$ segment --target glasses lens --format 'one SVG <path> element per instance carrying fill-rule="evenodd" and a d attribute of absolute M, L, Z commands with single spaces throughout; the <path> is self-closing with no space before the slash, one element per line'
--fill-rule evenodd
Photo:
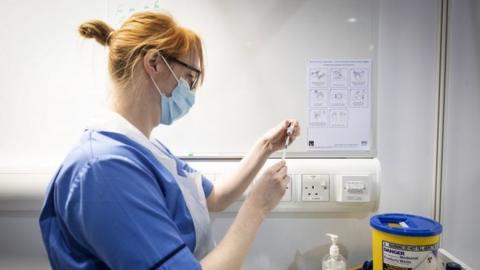
<path fill-rule="evenodd" d="M 197 86 L 198 78 L 199 78 L 198 75 L 197 76 L 196 75 L 190 85 L 191 89 L 194 90 L 195 90 Z"/>
<path fill-rule="evenodd" d="M 191 89 L 194 90 L 197 86 L 197 84 L 201 71 L 182 61 L 176 58 L 172 57 L 170 59 L 188 69 L 194 73 L 190 76 L 188 77 L 191 77 L 191 80 L 187 80 Z"/>

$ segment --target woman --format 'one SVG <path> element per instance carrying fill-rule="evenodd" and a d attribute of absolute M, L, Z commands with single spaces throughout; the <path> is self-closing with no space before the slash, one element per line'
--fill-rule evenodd
<path fill-rule="evenodd" d="M 116 32 L 103 22 L 96 20 L 83 23 L 78 30 L 85 38 L 94 38 L 101 44 L 109 47 L 109 69 L 113 85 L 111 114 L 86 129 L 78 145 L 73 148 L 52 180 L 40 218 L 43 239 L 53 269 L 239 269 L 264 217 L 281 199 L 287 184 L 287 169 L 283 161 L 277 162 L 263 173 L 240 209 L 233 223 L 221 242 L 216 247 L 211 236 L 208 211 L 222 211 L 243 193 L 271 154 L 283 147 L 288 124 L 294 126 L 292 141 L 300 134 L 297 120 L 286 120 L 262 137 L 240 163 L 239 168 L 225 179 L 214 184 L 176 157 L 158 141 L 149 139 L 152 129 L 161 123 L 167 125 L 186 114 L 194 102 L 197 88 L 204 76 L 202 43 L 196 34 L 177 25 L 169 16 L 155 12 L 141 12 L 133 15 Z"/>

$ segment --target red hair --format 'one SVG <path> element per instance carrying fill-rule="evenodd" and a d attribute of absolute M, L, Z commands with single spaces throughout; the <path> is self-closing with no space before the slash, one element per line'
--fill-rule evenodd
<path fill-rule="evenodd" d="M 81 35 L 86 38 L 93 38 L 102 45 L 109 47 L 109 61 L 108 65 L 110 74 L 115 81 L 124 85 L 130 81 L 134 73 L 134 69 L 138 62 L 142 60 L 146 52 L 151 49 L 156 49 L 163 55 L 167 57 L 180 57 L 185 56 L 193 51 L 197 54 L 200 60 L 200 67 L 202 71 L 204 70 L 203 50 L 201 40 L 197 34 L 190 30 L 177 25 L 171 16 L 158 12 L 147 11 L 136 13 L 126 20 L 118 30 L 115 30 L 103 21 L 97 20 L 88 21 L 80 25 L 78 30 Z M 203 72 L 201 72 L 200 82 L 203 82 Z"/>

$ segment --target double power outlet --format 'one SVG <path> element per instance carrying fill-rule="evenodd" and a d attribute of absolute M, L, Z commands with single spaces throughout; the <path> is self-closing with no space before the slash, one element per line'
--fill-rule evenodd
<path fill-rule="evenodd" d="M 321 175 L 305 174 L 303 175 L 297 175 L 297 177 L 300 177 L 301 185 L 301 201 L 329 201 L 330 197 L 330 182 L 329 175 Z M 286 191 L 281 201 L 284 202 L 288 202 L 292 201 L 292 197 L 293 189 L 292 190 L 293 175 L 289 175 L 289 182 L 287 186 Z"/>
<path fill-rule="evenodd" d="M 281 200 L 281 202 L 328 202 L 332 201 L 343 202 L 368 202 L 371 200 L 370 183 L 370 176 L 366 175 L 337 175 L 333 176 L 326 174 L 297 174 L 295 175 L 288 175 L 289 181 L 284 195 Z M 249 193 L 254 184 L 254 181 L 245 191 L 239 200 L 244 200 Z M 209 175 L 211 179 L 215 179 L 213 176 Z M 333 183 L 336 186 L 332 187 Z"/>
<path fill-rule="evenodd" d="M 285 193 L 280 202 L 291 202 L 293 198 L 293 194 L 294 190 L 292 187 L 292 183 L 294 182 L 294 177 L 300 177 L 301 183 L 301 201 L 329 201 L 330 197 L 330 184 L 329 175 L 310 175 L 288 175 L 289 181 L 287 185 Z M 240 199 L 240 200 L 244 200 L 251 190 L 252 186 L 251 184 L 244 193 Z"/>

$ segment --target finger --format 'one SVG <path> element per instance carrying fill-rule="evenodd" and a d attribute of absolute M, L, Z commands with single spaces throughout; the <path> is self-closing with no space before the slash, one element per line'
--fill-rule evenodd
<path fill-rule="evenodd" d="M 288 123 L 287 127 L 293 127 L 293 129 L 292 136 L 295 132 L 295 131 L 299 129 L 299 125 L 298 120 L 294 119 L 287 119 Z"/>
<path fill-rule="evenodd" d="M 295 135 L 296 137 L 300 136 L 301 133 L 300 128 L 295 131 Z"/>
<path fill-rule="evenodd" d="M 292 136 L 292 140 L 296 139 L 300 134 L 300 124 L 299 126 L 298 122 L 296 122 Z"/>
<path fill-rule="evenodd" d="M 276 173 L 277 172 L 282 168 L 286 166 L 286 164 L 285 160 L 281 160 L 271 166 L 270 168 Z"/>
<path fill-rule="evenodd" d="M 274 137 L 279 136 L 284 137 L 282 136 L 286 136 L 286 132 L 288 128 L 289 122 L 288 120 L 284 120 L 272 130 L 272 136 Z"/>
<path fill-rule="evenodd" d="M 297 130 L 292 137 L 292 141 L 296 139 L 300 136 L 300 132 L 301 131 Z"/>
<path fill-rule="evenodd" d="M 296 120 L 294 119 L 287 119 L 283 121 L 286 123 L 285 127 L 287 128 L 291 126 L 295 127 L 295 124 Z"/>
<path fill-rule="evenodd" d="M 297 122 L 294 129 L 294 134 L 299 135 L 300 131 L 300 126 L 298 122 Z"/>
<path fill-rule="evenodd" d="M 279 181 L 283 181 L 284 178 L 288 176 L 287 173 L 287 167 L 285 166 L 286 167 L 282 167 L 275 175 L 276 179 L 281 180 Z"/>
<path fill-rule="evenodd" d="M 289 125 L 293 125 L 295 127 L 299 125 L 298 122 L 298 120 L 296 119 L 287 119 L 287 121 L 291 124 Z"/>
<path fill-rule="evenodd" d="M 290 180 L 290 178 L 287 173 L 282 180 L 282 182 L 287 183 L 287 185 Z"/>
<path fill-rule="evenodd" d="M 283 179 L 282 178 L 281 185 L 283 188 L 284 189 L 286 189 L 290 181 L 290 179 L 288 176 L 286 177 Z"/>
<path fill-rule="evenodd" d="M 300 132 L 299 134 L 298 132 L 290 136 L 289 145 L 289 146 L 300 136 Z"/>
<path fill-rule="evenodd" d="M 277 131 L 282 132 L 287 129 L 290 123 L 288 119 L 284 120 L 277 126 Z"/>

